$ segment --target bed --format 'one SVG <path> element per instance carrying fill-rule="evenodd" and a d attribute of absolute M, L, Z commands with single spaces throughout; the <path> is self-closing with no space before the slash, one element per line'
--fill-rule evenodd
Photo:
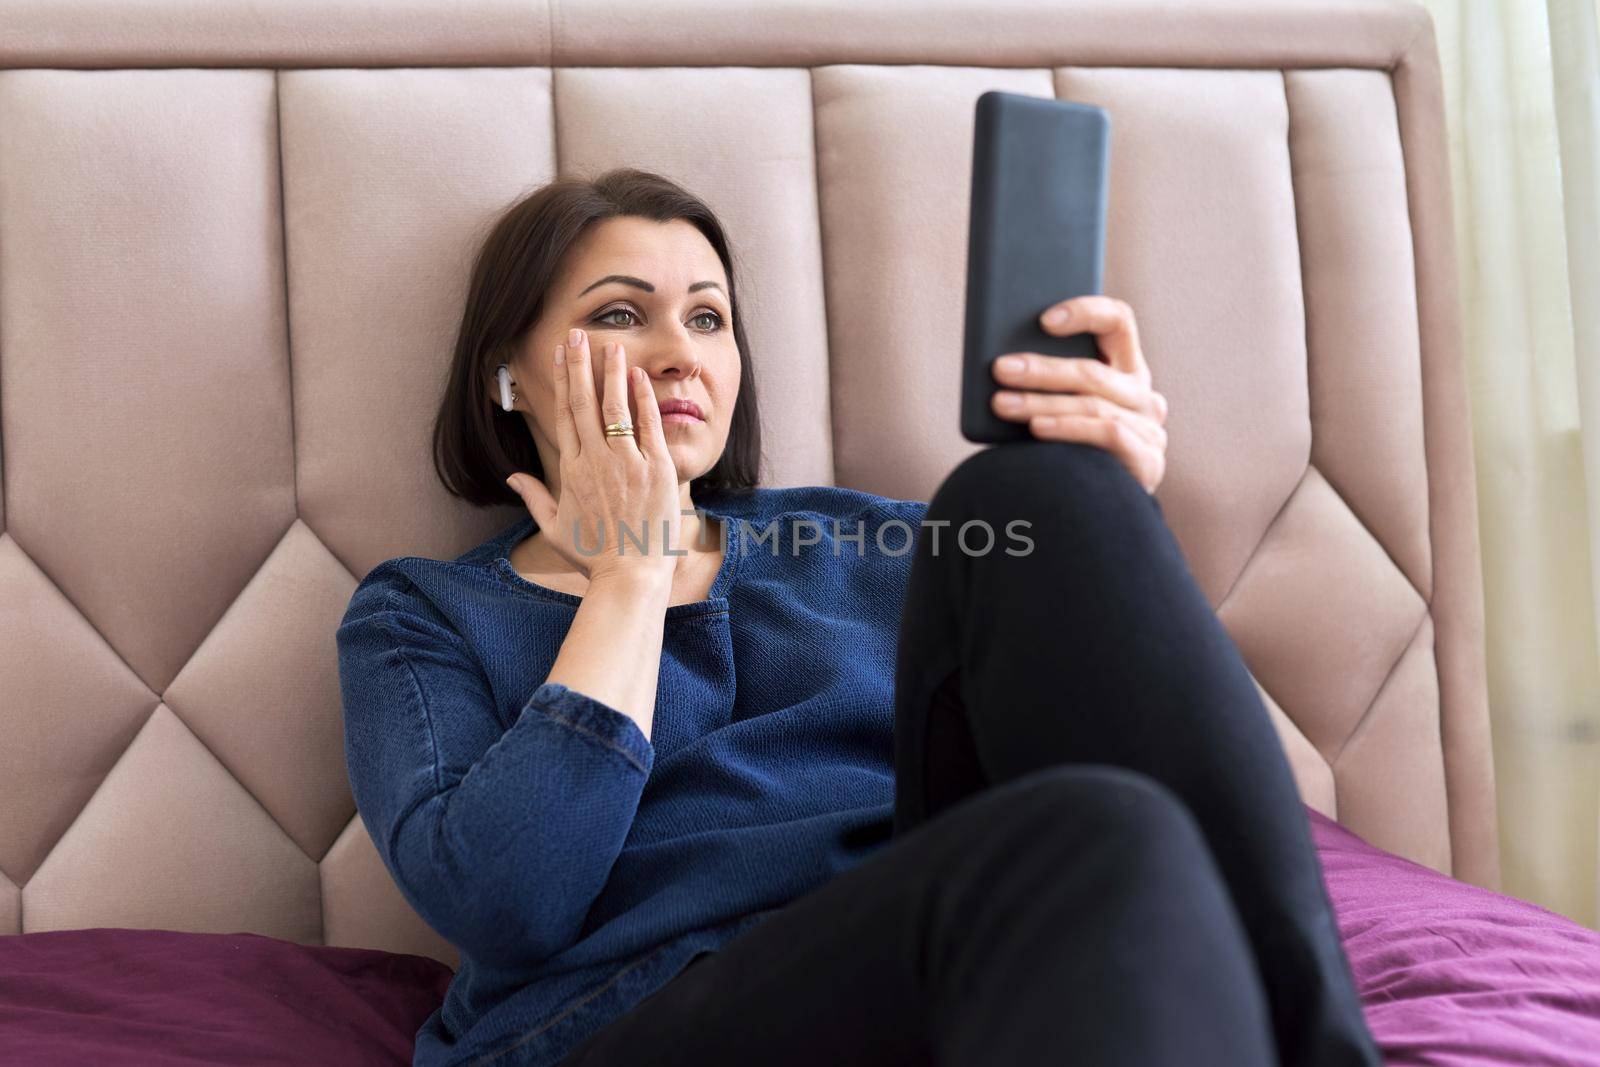
<path fill-rule="evenodd" d="M 0 1022 L 0 1045 L 34 1063 L 272 1061 L 408 1063 L 411 1034 L 441 998 L 459 956 L 401 899 L 356 812 L 346 778 L 333 632 L 360 576 L 398 554 L 451 558 L 506 526 L 515 510 L 464 508 L 434 480 L 427 437 L 471 249 L 494 211 L 550 177 L 630 164 L 664 172 L 709 198 L 731 228 L 761 384 L 767 484 L 837 484 L 922 500 L 970 449 L 955 427 L 972 104 L 989 88 L 1072 99 L 1108 108 L 1113 127 L 1106 291 L 1134 305 L 1156 386 L 1173 402 L 1163 513 L 1256 680 L 1294 771 L 1373 1029 L 1393 1064 L 1600 1064 L 1600 934 L 1501 892 L 1475 495 L 1437 41 L 1426 9 L 1411 0 L 932 0 L 924 3 L 437 0 L 244 3 L 9 0 L 0 14 L 0 723 Z M 905 418 L 880 418 L 889 393 Z"/>

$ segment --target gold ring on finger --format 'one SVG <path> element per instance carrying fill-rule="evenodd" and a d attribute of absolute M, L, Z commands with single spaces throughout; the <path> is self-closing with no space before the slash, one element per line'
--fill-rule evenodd
<path fill-rule="evenodd" d="M 633 425 L 627 421 L 622 421 L 606 425 L 604 429 L 605 436 L 635 436 L 635 431 Z"/>

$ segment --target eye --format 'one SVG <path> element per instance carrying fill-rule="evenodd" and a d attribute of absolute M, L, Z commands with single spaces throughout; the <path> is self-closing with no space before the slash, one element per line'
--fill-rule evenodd
<path fill-rule="evenodd" d="M 633 310 L 624 306 L 616 306 L 602 311 L 592 318 L 593 322 L 602 323 L 606 322 L 616 315 L 627 315 L 630 321 L 619 323 L 608 323 L 620 327 L 634 324 L 637 318 Z M 710 325 L 702 327 L 707 332 L 717 332 L 725 327 L 724 321 L 718 312 L 708 309 L 698 312 L 691 321 L 698 321 L 708 318 L 712 320 Z"/>
<path fill-rule="evenodd" d="M 597 322 L 601 322 L 609 318 L 614 315 L 623 314 L 632 317 L 634 313 L 628 308 L 619 306 L 614 308 L 608 309 L 598 314 L 593 321 Z"/>

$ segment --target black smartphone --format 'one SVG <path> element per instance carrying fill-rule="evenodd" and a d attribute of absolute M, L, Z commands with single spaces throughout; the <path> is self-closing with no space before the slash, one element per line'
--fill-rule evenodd
<path fill-rule="evenodd" d="M 1033 440 L 1026 423 L 1005 420 L 993 413 L 991 397 L 998 389 L 991 366 L 999 355 L 1020 351 L 1101 359 L 1093 332 L 1060 337 L 1044 332 L 1038 318 L 1048 306 L 1076 296 L 1102 292 L 1110 136 L 1109 113 L 1093 105 L 991 90 L 978 97 L 975 110 L 960 424 L 963 437 L 977 443 Z"/>

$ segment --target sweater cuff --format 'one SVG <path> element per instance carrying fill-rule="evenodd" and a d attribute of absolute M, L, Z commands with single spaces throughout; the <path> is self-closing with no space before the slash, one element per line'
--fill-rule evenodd
<path fill-rule="evenodd" d="M 624 756 L 647 776 L 653 765 L 654 747 L 633 719 L 612 707 L 587 695 L 559 683 L 546 682 L 537 687 L 527 704 L 553 720 Z"/>

